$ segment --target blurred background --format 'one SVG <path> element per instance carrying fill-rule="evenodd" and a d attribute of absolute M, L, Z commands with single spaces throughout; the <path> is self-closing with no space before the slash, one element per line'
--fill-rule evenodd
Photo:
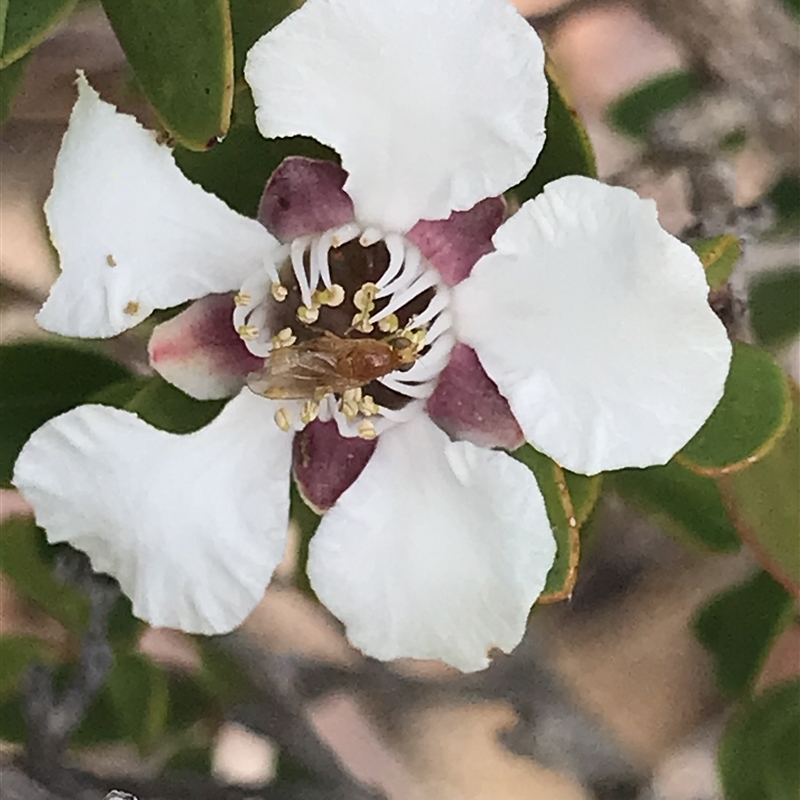
<path fill-rule="evenodd" d="M 211 660 L 197 641 L 168 630 L 137 630 L 136 652 L 169 677 L 158 683 L 135 667 L 118 680 L 117 694 L 130 694 L 128 713 L 147 715 L 160 691 L 170 704 L 168 715 L 190 721 L 176 735 L 129 742 L 107 719 L 120 711 L 96 708 L 71 752 L 75 763 L 98 775 L 129 776 L 143 786 L 167 764 L 174 774 L 189 766 L 212 770 L 221 783 L 264 786 L 276 775 L 330 774 L 338 793 L 312 796 L 359 798 L 363 782 L 395 800 L 547 800 L 659 798 L 663 800 L 723 800 L 715 753 L 734 704 L 718 682 L 714 659 L 695 634 L 692 622 L 714 595 L 755 575 L 759 566 L 748 549 L 697 547 L 694 527 L 712 524 L 650 511 L 640 494 L 610 480 L 584 530 L 584 557 L 572 599 L 534 611 L 526 640 L 512 656 L 499 658 L 486 673 L 465 677 L 436 663 L 377 664 L 349 648 L 338 623 L 294 585 L 292 557 L 280 569 L 262 604 Z M 792 0 L 635 0 L 631 2 L 516 0 L 543 37 L 561 87 L 582 118 L 595 149 L 600 177 L 656 199 L 662 225 L 675 235 L 736 233 L 744 251 L 718 304 L 739 338 L 761 343 L 796 381 L 800 375 L 800 354 L 795 323 L 800 313 L 797 182 L 800 128 L 797 105 L 800 40 Z M 32 318 L 57 273 L 42 214 L 56 155 L 75 96 L 75 69 L 82 68 L 105 99 L 147 117 L 124 56 L 98 3 L 83 2 L 32 55 L 5 122 L 0 145 L 0 327 L 3 344 L 42 337 Z M 73 645 L 66 629 L 36 596 L 0 575 L 0 634 L 39 638 L 51 658 L 63 658 Z M 756 690 L 800 673 L 800 631 L 795 610 L 757 667 Z M 217 671 L 227 682 L 214 699 L 194 692 L 190 678 L 216 658 L 233 660 L 247 675 L 236 680 L 227 661 Z M 3 772 L 0 796 L 49 800 L 50 796 L 9 768 Z M 20 751 L 14 709 L 5 703 L 0 757 L 7 766 Z M 7 649 L 2 669 L 6 700 L 23 674 Z M 0 495 L 4 520 L 27 514 L 24 502 L 9 489 Z M 779 320 L 748 304 L 751 294 L 765 293 Z M 139 354 L 120 341 L 113 356 L 135 362 Z M 3 527 L 0 549 L 15 547 L 14 528 Z M 163 796 L 211 797 L 197 791 Z"/>

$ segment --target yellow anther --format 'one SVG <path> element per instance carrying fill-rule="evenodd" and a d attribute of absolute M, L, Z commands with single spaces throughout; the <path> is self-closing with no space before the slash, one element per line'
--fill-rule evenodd
<path fill-rule="evenodd" d="M 406 329 L 399 332 L 398 336 L 406 339 L 411 342 L 411 343 L 416 353 L 422 350 L 425 345 L 427 331 L 423 328 L 415 330 L 410 330 Z"/>
<path fill-rule="evenodd" d="M 279 282 L 273 282 L 271 286 L 271 293 L 273 297 L 277 302 L 281 302 L 287 298 L 288 294 L 288 289 Z"/>
<path fill-rule="evenodd" d="M 291 428 L 291 416 L 289 411 L 286 407 L 281 407 L 274 413 L 274 420 L 279 429 L 287 433 Z"/>
<path fill-rule="evenodd" d="M 296 313 L 297 319 L 304 324 L 311 324 L 317 321 L 319 317 L 319 308 L 312 305 L 311 309 L 304 305 L 300 305 Z"/>
<path fill-rule="evenodd" d="M 363 312 L 368 312 L 374 310 L 374 300 L 379 290 L 376 284 L 368 282 L 363 284 L 359 290 L 355 293 L 353 301 L 356 308 Z"/>
<path fill-rule="evenodd" d="M 117 263 L 113 255 L 114 254 L 108 254 L 106 257 L 106 262 L 109 267 L 114 267 L 118 264 Z"/>
<path fill-rule="evenodd" d="M 319 404 L 311 400 L 304 401 L 301 411 L 301 421 L 306 425 L 312 422 L 318 417 L 319 409 Z"/>
<path fill-rule="evenodd" d="M 243 291 L 239 291 L 234 297 L 234 301 L 235 305 L 240 307 L 248 305 L 252 302 L 252 295 L 248 293 Z"/>
<path fill-rule="evenodd" d="M 138 314 L 140 310 L 140 304 L 136 301 L 129 301 L 125 306 L 123 310 L 124 314 L 131 316 L 134 316 Z"/>
<path fill-rule="evenodd" d="M 369 312 L 365 313 L 358 313 L 353 317 L 351 325 L 352 329 L 364 333 L 371 333 L 375 327 L 369 320 Z"/>
<path fill-rule="evenodd" d="M 293 345 L 296 341 L 296 337 L 290 327 L 286 327 L 270 338 L 274 349 L 279 349 L 282 347 L 287 347 Z"/>
<path fill-rule="evenodd" d="M 358 416 L 362 399 L 362 390 L 359 388 L 345 390 L 342 395 L 340 406 L 342 412 L 348 420 L 353 420 Z"/>
<path fill-rule="evenodd" d="M 378 326 L 381 331 L 387 333 L 393 333 L 399 329 L 399 320 L 396 314 L 392 313 L 382 319 L 378 322 Z"/>
<path fill-rule="evenodd" d="M 260 332 L 258 327 L 251 325 L 245 325 L 238 326 L 237 332 L 241 339 L 245 341 L 251 341 L 256 339 Z"/>
<path fill-rule="evenodd" d="M 374 440 L 378 435 L 377 431 L 374 425 L 371 421 L 366 420 L 360 424 L 358 428 L 358 436 L 363 439 L 369 441 Z"/>
<path fill-rule="evenodd" d="M 343 287 L 337 284 L 333 284 L 330 289 L 318 290 L 313 294 L 313 300 L 319 305 L 325 305 L 331 307 L 336 307 L 342 304 L 344 300 L 345 294 Z"/>
<path fill-rule="evenodd" d="M 359 404 L 359 409 L 364 416 L 373 416 L 379 414 L 380 410 L 379 406 L 370 395 L 364 395 Z"/>

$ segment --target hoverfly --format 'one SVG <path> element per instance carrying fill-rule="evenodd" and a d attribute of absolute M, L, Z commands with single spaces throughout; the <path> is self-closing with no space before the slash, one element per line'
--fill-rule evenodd
<path fill-rule="evenodd" d="M 348 390 L 362 387 L 374 380 L 414 362 L 417 355 L 417 349 L 411 340 L 401 335 L 384 340 L 366 338 L 356 339 L 342 338 L 326 330 L 319 337 L 293 345 L 274 349 L 267 358 L 265 369 L 248 375 L 248 385 L 254 392 L 271 399 L 308 399 L 319 400 L 328 394 L 340 394 Z"/>

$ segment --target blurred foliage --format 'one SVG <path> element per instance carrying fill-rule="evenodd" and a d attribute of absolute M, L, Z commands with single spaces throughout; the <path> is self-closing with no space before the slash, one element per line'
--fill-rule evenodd
<path fill-rule="evenodd" d="M 800 793 L 800 700 L 800 679 L 784 684 L 772 687 L 745 704 L 731 721 L 726 730 L 720 746 L 718 763 L 726 800 L 796 800 Z"/>
<path fill-rule="evenodd" d="M 777 216 L 776 224 L 772 233 L 776 236 L 796 235 L 800 234 L 800 178 L 792 174 L 785 174 L 772 187 L 766 197 L 774 206 Z"/>
<path fill-rule="evenodd" d="M 25 73 L 30 57 L 31 56 L 27 55 L 15 61 L 8 66 L 0 70 L 0 127 L 5 122 L 11 111 L 14 100 Z"/>
<path fill-rule="evenodd" d="M 713 659 L 719 686 L 728 695 L 741 698 L 752 690 L 774 641 L 793 617 L 793 601 L 791 595 L 766 572 L 760 571 L 749 580 L 720 593 L 696 615 L 693 625 L 697 637 L 710 653 Z"/>
<path fill-rule="evenodd" d="M 611 104 L 607 112 L 607 119 L 611 127 L 634 138 L 642 139 L 646 137 L 654 120 L 659 114 L 683 103 L 695 96 L 700 90 L 699 80 L 694 73 L 686 71 L 674 71 L 656 77 L 641 84 Z"/>
<path fill-rule="evenodd" d="M 758 342 L 765 347 L 778 347 L 791 341 L 800 334 L 800 266 L 793 265 L 758 275 L 751 281 L 748 291 L 752 327 Z"/>
<path fill-rule="evenodd" d="M 715 480 L 696 474 L 674 460 L 666 465 L 642 469 L 626 469 L 607 475 L 607 485 L 627 501 L 654 516 L 666 531 L 685 544 L 717 552 L 735 552 L 741 547 L 741 540 L 723 505 L 720 493 Z"/>

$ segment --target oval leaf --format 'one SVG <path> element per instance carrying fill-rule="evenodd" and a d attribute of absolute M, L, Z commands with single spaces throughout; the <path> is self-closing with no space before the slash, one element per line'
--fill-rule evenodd
<path fill-rule="evenodd" d="M 764 457 L 786 430 L 791 414 L 791 405 L 787 377 L 767 353 L 753 346 L 736 342 L 723 398 L 701 429 L 676 457 L 683 464 L 699 474 L 716 477 L 744 469 Z"/>
<path fill-rule="evenodd" d="M 549 101 L 545 124 L 546 130 L 545 144 L 535 165 L 523 181 L 507 191 L 507 196 L 521 204 L 539 194 L 547 183 L 567 175 L 597 176 L 596 162 L 592 145 L 577 111 L 566 99 L 554 76 L 552 66 L 549 61 L 546 68 L 549 94 Z"/>
<path fill-rule="evenodd" d="M 793 414 L 788 429 L 768 455 L 749 469 L 721 478 L 719 484 L 723 499 L 742 538 L 751 548 L 760 564 L 791 591 L 800 592 L 800 548 L 798 542 L 800 511 L 800 392 L 794 385 L 792 389 Z"/>
<path fill-rule="evenodd" d="M 752 328 L 758 341 L 765 346 L 775 347 L 789 342 L 800 333 L 800 266 L 788 266 L 783 268 L 760 274 L 752 281 L 748 289 L 748 304 L 750 311 Z"/>
<path fill-rule="evenodd" d="M 66 346 L 47 343 L 21 343 L 0 347 L 0 372 L 3 388 L 0 400 L 0 484 L 9 485 L 12 477 L 13 465 L 24 443 L 37 428 L 49 419 L 79 405 L 103 388 L 128 376 L 129 372 L 119 364 L 99 354 Z"/>
<path fill-rule="evenodd" d="M 17 60 L 12 64 L 7 67 L 0 70 L 0 127 L 4 123 L 9 116 L 12 109 L 14 100 L 25 73 L 29 61 L 30 55 Z"/>
<path fill-rule="evenodd" d="M 734 717 L 723 734 L 718 753 L 718 764 L 726 800 L 796 800 L 800 791 L 800 679 L 770 688 L 742 708 Z"/>
<path fill-rule="evenodd" d="M 747 694 L 752 690 L 775 640 L 791 619 L 793 602 L 790 594 L 766 572 L 761 571 L 749 580 L 718 595 L 697 614 L 693 622 L 695 635 L 712 656 L 719 685 L 726 694 L 738 698 Z"/>
<path fill-rule="evenodd" d="M 685 71 L 674 71 L 654 78 L 641 84 L 632 91 L 614 102 L 607 111 L 607 120 L 611 127 L 634 138 L 645 138 L 653 121 L 657 115 L 686 101 L 698 93 L 699 87 L 697 79 L 693 73 Z"/>
<path fill-rule="evenodd" d="M 570 597 L 576 581 L 580 554 L 580 533 L 578 519 L 573 505 L 564 471 L 560 466 L 546 456 L 538 452 L 530 444 L 525 444 L 510 454 L 529 468 L 534 474 L 545 501 L 548 516 L 557 545 L 557 551 L 554 563 L 548 575 L 545 587 L 537 602 L 544 603 L 556 602 Z"/>
<path fill-rule="evenodd" d="M 723 287 L 728 280 L 741 254 L 741 242 L 735 235 L 726 234 L 692 243 L 692 248 L 699 258 L 705 270 L 706 278 L 710 289 L 717 290 Z"/>
<path fill-rule="evenodd" d="M 639 469 L 628 469 L 608 474 L 607 479 L 614 490 L 628 502 L 655 516 L 666 532 L 683 543 L 699 545 L 704 549 L 720 552 L 735 552 L 741 548 L 741 542 L 736 529 L 729 517 L 716 482 L 712 479 L 700 476 L 672 460 L 668 465 Z"/>
<path fill-rule="evenodd" d="M 46 38 L 52 31 L 73 9 L 79 0 L 0 0 L 0 70 L 5 68 L 29 52 Z"/>
<path fill-rule="evenodd" d="M 227 0 L 102 0 L 107 15 L 141 87 L 170 136 L 192 150 L 205 150 L 227 134 L 233 99 L 233 57 L 231 19 Z"/>
<path fill-rule="evenodd" d="M 232 24 L 235 74 L 237 79 L 242 76 L 247 53 L 255 42 L 274 27 L 301 4 L 302 0 L 242 0 L 230 0 L 230 9 Z"/>
<path fill-rule="evenodd" d="M 133 412 L 146 422 L 156 428 L 174 433 L 184 434 L 196 431 L 208 424 L 220 413 L 228 400 L 199 401 L 190 397 L 158 376 L 155 376 L 124 405 L 125 410 Z"/>

